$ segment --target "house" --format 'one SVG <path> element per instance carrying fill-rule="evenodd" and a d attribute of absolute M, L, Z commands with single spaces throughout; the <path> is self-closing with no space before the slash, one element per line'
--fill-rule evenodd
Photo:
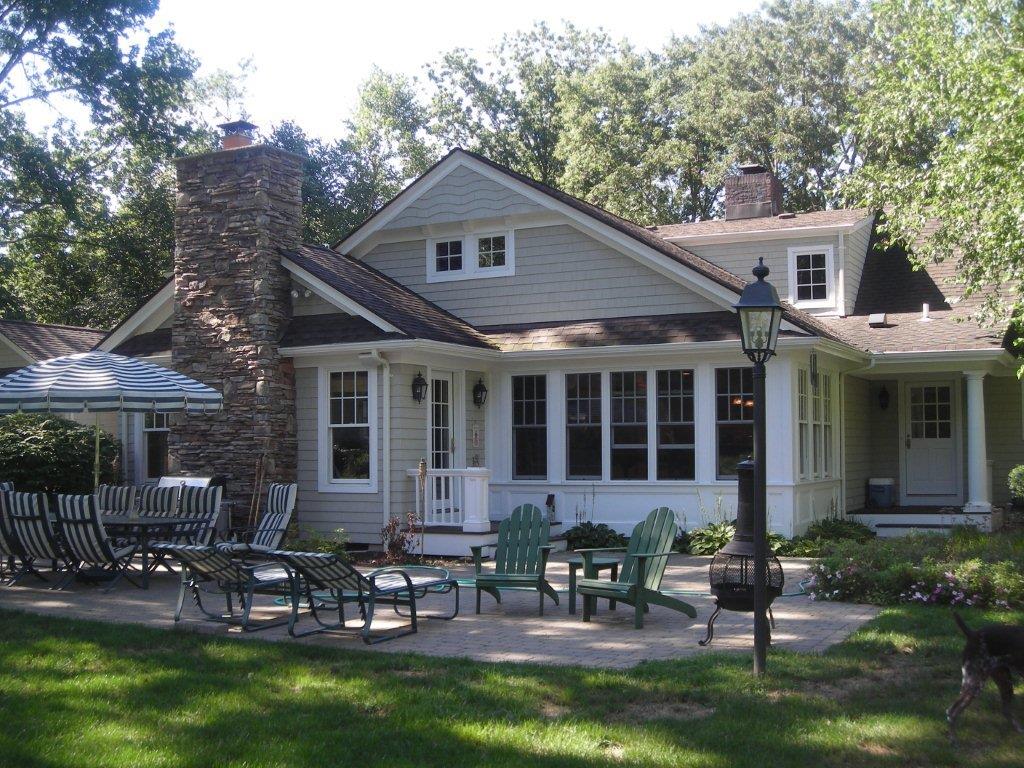
<path fill-rule="evenodd" d="M 771 528 L 790 537 L 828 514 L 846 511 L 892 532 L 971 519 L 988 528 L 1007 499 L 1006 472 L 1024 458 L 1021 390 L 1001 333 L 968 320 L 973 301 L 961 300 L 950 264 L 913 272 L 905 254 L 872 249 L 876 217 L 865 209 L 792 214 L 782 211 L 780 186 L 763 167 L 745 166 L 725 183 L 726 217 L 720 220 L 643 228 L 471 153 L 456 148 L 333 248 L 301 243 L 301 157 L 231 135 L 224 150 L 178 160 L 175 276 L 98 345 L 173 367 L 224 391 L 226 410 L 215 417 L 128 416 L 120 424 L 130 479 L 146 483 L 167 469 L 228 477 L 227 497 L 247 506 L 257 461 L 262 453 L 271 478 L 298 478 L 300 523 L 329 531 L 343 526 L 355 542 L 377 544 L 386 519 L 415 510 L 425 521 L 428 552 L 466 554 L 469 545 L 493 540 L 494 523 L 520 503 L 548 504 L 564 528 L 581 517 L 627 530 L 654 506 L 669 505 L 693 528 L 718 507 L 728 514 L 735 507 L 735 467 L 752 446 L 752 372 L 740 349 L 733 305 L 760 256 L 786 304 L 777 356 L 767 365 L 768 499 Z M 868 479 L 892 479 L 896 507 L 865 513 Z"/>

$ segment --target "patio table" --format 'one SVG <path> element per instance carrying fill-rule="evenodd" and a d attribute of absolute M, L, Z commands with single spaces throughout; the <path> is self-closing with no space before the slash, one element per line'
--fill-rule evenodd
<path fill-rule="evenodd" d="M 121 534 L 138 541 L 142 559 L 142 573 L 141 584 L 143 589 L 148 589 L 150 565 L 149 563 L 151 543 L 172 534 L 178 526 L 193 524 L 197 521 L 193 518 L 161 516 L 141 516 L 102 514 L 101 518 L 105 529 L 121 531 Z"/>

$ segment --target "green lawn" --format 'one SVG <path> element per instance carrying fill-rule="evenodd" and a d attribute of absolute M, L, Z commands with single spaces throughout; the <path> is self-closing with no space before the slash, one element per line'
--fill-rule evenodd
<path fill-rule="evenodd" d="M 945 609 L 909 608 L 891 609 L 824 657 L 779 653 L 770 655 L 770 674 L 762 684 L 751 680 L 747 655 L 718 654 L 687 661 L 650 664 L 625 672 L 488 664 L 400 655 L 337 651 L 288 643 L 218 639 L 191 634 L 0 612 L 0 764 L 7 766 L 133 766 L 538 766 L 642 765 L 647 766 L 1022 766 L 1024 737 L 1009 733 L 998 712 L 997 695 L 991 686 L 964 718 L 961 749 L 952 752 L 945 741 L 943 711 L 957 691 L 960 639 Z M 998 616 L 1023 622 L 1024 612 Z"/>

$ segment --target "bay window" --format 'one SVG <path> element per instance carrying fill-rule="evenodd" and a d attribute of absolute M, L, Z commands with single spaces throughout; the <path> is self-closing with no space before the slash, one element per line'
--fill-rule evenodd
<path fill-rule="evenodd" d="M 738 464 L 753 454 L 753 368 L 716 368 L 716 403 L 717 477 L 723 479 L 736 477 Z"/>
<path fill-rule="evenodd" d="M 512 376 L 512 429 L 513 451 L 513 479 L 547 479 L 547 392 L 545 375 Z"/>
<path fill-rule="evenodd" d="M 611 463 L 611 480 L 646 480 L 648 476 L 647 393 L 646 371 L 630 371 L 626 372 L 611 372 L 610 377 Z"/>
<path fill-rule="evenodd" d="M 668 370 L 657 372 L 657 480 L 695 480 L 694 374 L 692 370 Z"/>
<path fill-rule="evenodd" d="M 602 396 L 601 373 L 573 373 L 566 376 L 566 477 L 570 480 L 601 480 L 603 476 L 602 447 L 602 420 L 601 416 Z"/>

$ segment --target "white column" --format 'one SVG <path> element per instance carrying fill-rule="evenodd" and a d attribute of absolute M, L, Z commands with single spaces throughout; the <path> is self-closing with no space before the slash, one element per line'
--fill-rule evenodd
<path fill-rule="evenodd" d="M 484 468 L 468 468 L 457 471 L 463 482 L 463 506 L 464 510 L 462 527 L 464 532 L 486 532 L 490 530 L 489 508 L 489 483 L 491 475 L 491 470 Z"/>
<path fill-rule="evenodd" d="M 964 508 L 966 513 L 988 513 L 992 509 L 989 484 L 987 478 L 987 463 L 984 400 L 984 372 L 966 372 L 967 428 L 967 452 L 968 486 L 967 503 Z"/>

